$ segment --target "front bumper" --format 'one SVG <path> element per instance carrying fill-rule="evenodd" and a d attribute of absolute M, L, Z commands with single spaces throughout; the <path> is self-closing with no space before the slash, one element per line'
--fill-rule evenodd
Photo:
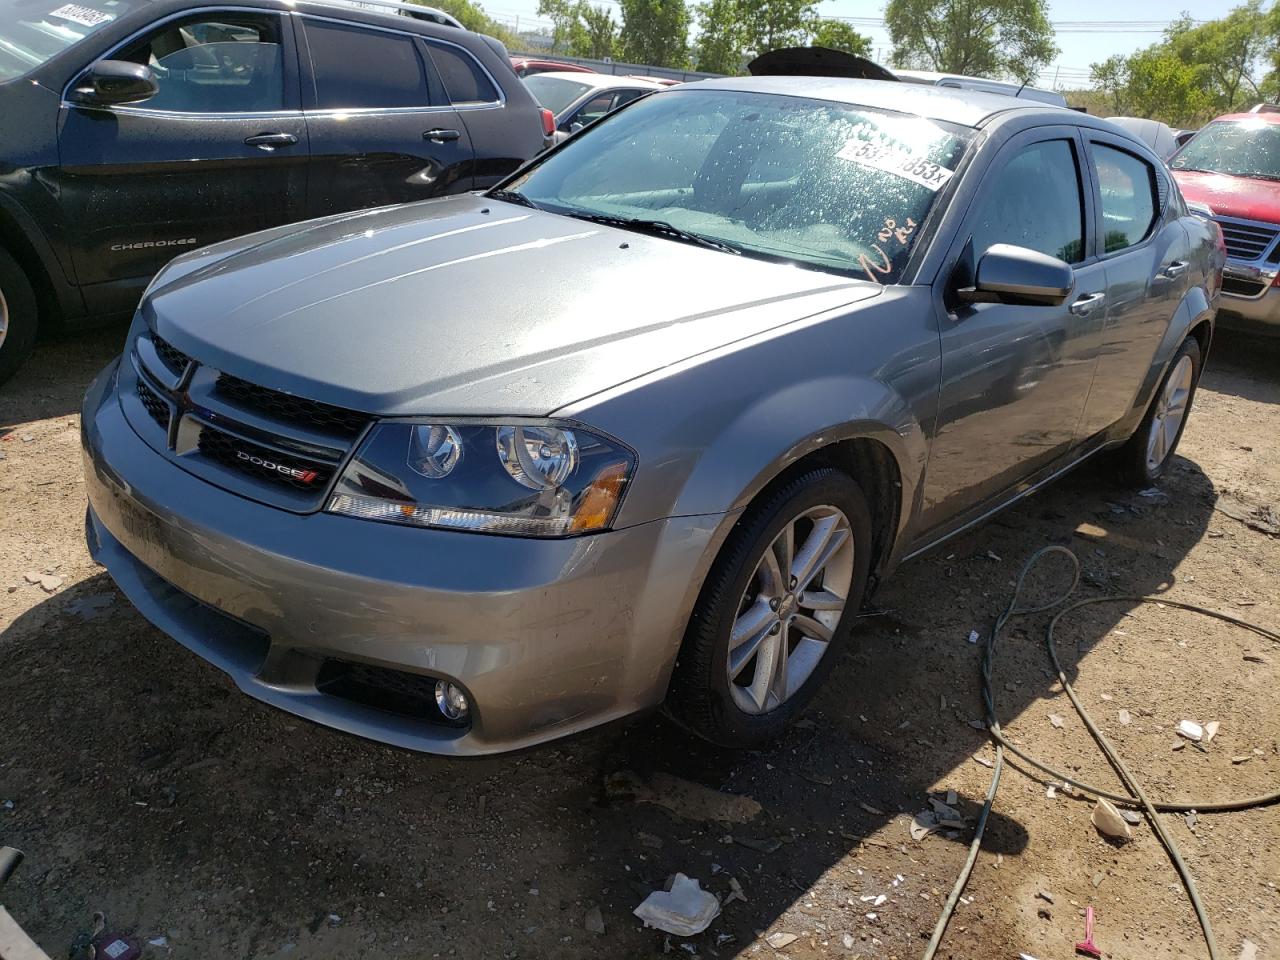
<path fill-rule="evenodd" d="M 90 386 L 83 408 L 82 436 L 89 507 L 86 532 L 90 550 L 146 619 L 228 674 L 244 692 L 284 710 L 351 733 L 408 748 L 449 755 L 476 755 L 530 746 L 656 705 L 662 700 L 681 637 L 711 556 L 722 516 L 674 518 L 578 539 L 534 540 L 400 527 L 321 513 L 294 515 L 218 489 L 164 460 L 138 437 L 119 409 L 114 363 Z M 450 726 L 324 692 L 316 684 L 332 662 L 365 664 L 459 683 L 473 704 L 469 726 Z"/>
<path fill-rule="evenodd" d="M 1229 261 L 1224 276 L 1228 283 L 1234 282 L 1251 290 L 1254 285 L 1266 281 L 1260 296 L 1244 296 L 1224 290 L 1219 299 L 1218 325 L 1224 329 L 1261 333 L 1268 336 L 1280 336 L 1280 288 L 1271 285 L 1273 271 L 1268 273 L 1249 266 L 1243 266 Z"/>

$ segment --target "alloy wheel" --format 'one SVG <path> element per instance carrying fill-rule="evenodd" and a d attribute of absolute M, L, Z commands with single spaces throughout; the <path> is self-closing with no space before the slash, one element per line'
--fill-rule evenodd
<path fill-rule="evenodd" d="M 1188 405 L 1193 384 L 1194 365 L 1190 356 L 1182 356 L 1169 375 L 1154 412 L 1148 433 L 1146 462 L 1148 470 L 1152 472 L 1158 471 L 1170 454 L 1177 440 L 1188 410 Z"/>
<path fill-rule="evenodd" d="M 810 508 L 789 521 L 763 553 L 743 595 L 730 633 L 727 667 L 730 690 L 738 707 L 748 714 L 764 714 L 782 705 L 802 687 L 826 652 L 844 611 L 854 573 L 854 538 L 848 518 L 838 507 L 823 505 Z"/>

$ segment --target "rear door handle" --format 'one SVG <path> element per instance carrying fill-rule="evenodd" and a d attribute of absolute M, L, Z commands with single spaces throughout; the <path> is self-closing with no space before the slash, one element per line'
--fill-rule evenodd
<path fill-rule="evenodd" d="M 1103 305 L 1106 299 L 1105 293 L 1098 292 L 1081 296 L 1070 305 L 1069 309 L 1072 314 L 1079 316 L 1088 316 L 1094 309 Z"/>
<path fill-rule="evenodd" d="M 454 129 L 450 129 L 434 128 L 423 133 L 423 139 L 429 140 L 440 143 L 459 140 L 461 136 L 461 131 Z"/>
<path fill-rule="evenodd" d="M 1188 264 L 1183 261 L 1173 261 L 1160 269 L 1159 276 L 1168 279 L 1176 279 L 1185 273 L 1188 269 Z"/>
<path fill-rule="evenodd" d="M 292 134 L 277 132 L 259 134 L 245 138 L 244 144 L 251 146 L 256 146 L 267 152 L 273 151 L 279 147 L 294 145 L 298 142 L 298 138 Z"/>

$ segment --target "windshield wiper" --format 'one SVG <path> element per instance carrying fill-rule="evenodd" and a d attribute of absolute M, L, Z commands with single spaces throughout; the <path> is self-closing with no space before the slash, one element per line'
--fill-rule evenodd
<path fill-rule="evenodd" d="M 488 197 L 528 207 L 534 209 L 541 209 L 538 205 L 526 196 L 518 191 L 503 189 L 496 189 L 488 191 Z"/>
<path fill-rule="evenodd" d="M 1257 173 L 1242 174 L 1244 177 L 1252 179 L 1258 179 L 1268 181 L 1280 181 L 1280 176 L 1262 173 Z"/>
<path fill-rule="evenodd" d="M 728 253 L 741 254 L 741 250 L 721 241 L 682 229 L 666 221 L 652 219 L 632 218 L 601 214 L 578 213 L 574 212 L 567 215 L 587 221 L 686 242 Z"/>

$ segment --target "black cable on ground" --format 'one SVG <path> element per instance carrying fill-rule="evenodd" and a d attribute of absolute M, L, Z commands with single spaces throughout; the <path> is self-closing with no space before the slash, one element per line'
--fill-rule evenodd
<path fill-rule="evenodd" d="M 981 671 L 983 696 L 990 736 L 995 744 L 996 758 L 985 804 L 977 823 L 967 859 L 943 908 L 922 960 L 933 960 L 954 910 L 971 874 L 1001 778 L 1005 749 L 1042 771 L 1081 790 L 1129 806 L 1141 807 L 1171 858 L 1185 886 L 1204 933 L 1210 960 L 1218 960 L 1217 946 L 1209 919 L 1188 869 L 1175 842 L 1158 817 L 1158 812 L 1218 812 L 1247 809 L 1280 801 L 1280 790 L 1243 800 L 1152 802 L 1144 793 L 1135 778 L 1090 716 L 1064 672 L 1057 654 L 1053 631 L 1063 617 L 1085 606 L 1107 602 L 1152 603 L 1209 616 L 1243 628 L 1273 642 L 1280 643 L 1280 634 L 1236 617 L 1193 604 L 1142 596 L 1119 596 L 1083 599 L 1063 608 L 1053 618 L 1046 629 L 1046 643 L 1057 677 L 1092 736 L 1132 795 L 1117 794 L 1073 778 L 1038 760 L 1005 738 L 996 713 L 992 680 L 997 639 L 1010 617 L 1045 612 L 1064 604 L 1079 583 L 1079 560 L 1065 547 L 1053 545 L 1040 549 L 1027 560 L 1019 574 L 1009 604 L 996 619 L 984 645 Z M 1020 610 L 1017 605 L 1027 576 L 1043 557 L 1052 554 L 1062 554 L 1071 562 L 1072 582 L 1064 593 L 1048 603 Z"/>

